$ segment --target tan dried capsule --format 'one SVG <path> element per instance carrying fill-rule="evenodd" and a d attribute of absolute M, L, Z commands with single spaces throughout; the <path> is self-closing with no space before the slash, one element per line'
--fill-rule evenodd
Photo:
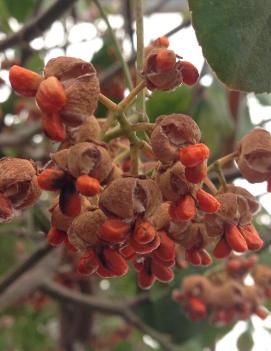
<path fill-rule="evenodd" d="M 197 249 L 201 249 L 205 247 L 207 245 L 208 241 L 208 237 L 205 225 L 204 223 L 191 223 L 186 230 L 179 234 L 179 236 L 175 234 L 169 233 L 169 236 L 176 242 L 180 244 L 183 248 L 188 249 L 188 250 L 193 248 Z"/>
<path fill-rule="evenodd" d="M 66 124 L 74 127 L 83 123 L 88 116 L 93 114 L 96 109 L 98 98 L 100 91 L 99 81 L 94 67 L 92 64 L 76 58 L 62 56 L 51 60 L 50 60 L 45 67 L 44 72 L 45 77 L 55 76 L 60 80 L 64 87 L 68 101 L 61 113 L 62 120 Z"/>
<path fill-rule="evenodd" d="M 238 166 L 243 177 L 252 183 L 262 182 L 268 178 L 270 174 L 271 170 L 271 137 L 269 132 L 265 130 L 260 128 L 254 129 L 244 137 L 240 141 L 237 149 L 238 155 L 237 160 Z"/>
<path fill-rule="evenodd" d="M 58 230 L 62 231 L 67 232 L 70 226 L 74 219 L 73 217 L 70 217 L 63 214 L 59 207 L 59 205 L 56 205 L 52 208 L 51 213 L 51 225 Z"/>
<path fill-rule="evenodd" d="M 69 240 L 74 246 L 78 248 L 83 249 L 87 247 L 94 247 L 98 244 L 99 240 L 97 233 L 103 223 L 107 218 L 101 209 L 96 209 L 91 211 L 87 211 L 82 213 L 74 219 L 71 225 L 68 230 L 68 234 Z"/>
<path fill-rule="evenodd" d="M 44 74 L 45 78 L 52 76 L 56 77 L 61 81 L 63 81 L 76 78 L 82 75 L 87 74 L 95 72 L 94 71 L 93 65 L 89 63 L 78 58 L 71 57 L 65 56 L 61 56 L 56 58 L 49 60 L 44 69 Z"/>
<path fill-rule="evenodd" d="M 201 299 L 203 301 L 208 305 L 212 305 L 213 295 L 213 287 L 211 283 L 208 279 L 209 278 L 199 275 L 192 275 L 185 277 L 182 281 L 181 288 L 185 295 L 197 297 Z"/>
<path fill-rule="evenodd" d="M 26 194 L 25 197 L 19 205 L 18 203 L 16 209 L 22 209 L 27 208 L 31 206 L 37 202 L 41 194 L 41 190 L 39 187 L 38 183 L 37 176 L 34 176 L 31 181 Z"/>
<path fill-rule="evenodd" d="M 169 212 L 169 209 L 170 203 L 166 202 L 163 202 L 154 213 L 150 220 L 153 224 L 156 230 L 160 230 L 165 229 L 165 230 L 169 227 L 170 221 L 171 220 L 168 210 Z"/>
<path fill-rule="evenodd" d="M 97 107 L 98 98 L 100 91 L 99 82 L 97 77 L 96 72 L 93 72 L 68 81 L 62 81 L 63 85 L 65 89 L 65 93 L 67 97 L 67 103 L 60 113 L 62 118 L 65 123 L 71 126 L 75 126 L 79 125 L 85 121 L 88 116 L 93 114 Z"/>
<path fill-rule="evenodd" d="M 96 116 L 90 115 L 92 116 L 88 116 L 84 123 L 75 131 L 75 142 L 77 143 L 84 142 L 88 141 L 87 142 L 100 139 L 101 128 L 98 121 L 95 117 Z"/>
<path fill-rule="evenodd" d="M 159 117 L 156 121 L 156 125 L 151 135 L 151 143 L 155 156 L 161 161 L 165 163 L 173 162 L 177 160 L 180 147 L 192 144 L 199 143 L 201 136 L 200 129 L 191 117 L 181 114 L 173 114 L 171 115 L 164 115 Z"/>
<path fill-rule="evenodd" d="M 227 308 L 235 306 L 235 305 L 243 302 L 245 297 L 244 290 L 244 286 L 237 282 L 232 280 L 228 280 L 230 281 L 226 281 L 223 285 L 219 286 L 215 286 L 213 287 L 214 291 L 213 299 L 213 303 L 216 307 L 220 307 Z"/>
<path fill-rule="evenodd" d="M 240 195 L 244 197 L 247 200 L 250 212 L 252 213 L 250 214 L 255 214 L 259 209 L 260 205 L 256 198 L 248 191 L 247 190 L 243 188 L 238 186 L 234 186 L 233 184 L 227 184 L 227 192 L 228 192 Z"/>
<path fill-rule="evenodd" d="M 15 158 L 2 158 L 0 161 L 0 192 L 7 198 L 11 201 L 12 205 L 15 209 L 19 209 L 31 206 L 37 201 L 40 195 L 40 190 L 37 184 L 36 171 L 35 164 L 31 161 L 23 159 Z"/>
<path fill-rule="evenodd" d="M 156 183 L 150 179 L 140 179 L 129 177 L 125 178 L 120 178 L 113 181 L 102 193 L 100 199 L 100 207 L 111 214 L 124 219 L 132 219 L 138 214 L 147 216 L 151 216 L 159 206 L 161 203 L 162 198 L 161 193 Z"/>
<path fill-rule="evenodd" d="M 234 224 L 238 225 L 245 226 L 251 223 L 252 217 L 248 203 L 245 197 L 232 193 L 223 193 L 216 196 L 217 200 L 221 203 L 221 207 L 217 212 L 213 214 L 209 214 L 205 215 L 204 220 L 206 224 L 207 231 L 209 236 L 216 236 L 224 234 L 225 224 Z"/>
<path fill-rule="evenodd" d="M 150 90 L 160 90 L 165 91 L 174 89 L 178 86 L 183 82 L 182 77 L 182 73 L 178 63 L 171 65 L 170 69 L 160 70 L 157 64 L 157 57 L 161 52 L 161 50 L 166 50 L 168 49 L 154 48 L 148 54 L 145 59 L 144 65 L 143 74 L 145 78 L 147 88 Z M 169 53 L 174 53 L 170 50 L 168 50 Z"/>
<path fill-rule="evenodd" d="M 69 149 L 63 149 L 61 150 L 56 152 L 51 155 L 51 158 L 54 163 L 61 169 L 64 171 L 68 171 L 68 161 Z"/>
<path fill-rule="evenodd" d="M 164 169 L 161 166 L 158 170 L 156 180 L 162 193 L 165 200 L 172 201 L 179 201 L 180 197 L 189 193 L 195 194 L 199 189 L 201 185 L 196 185 L 188 182 L 185 175 L 185 167 L 179 162 L 175 162 L 171 167 Z"/>
<path fill-rule="evenodd" d="M 71 174 L 76 178 L 81 175 L 88 175 L 98 179 L 101 183 L 107 179 L 110 174 L 112 170 L 112 161 L 110 156 L 107 150 L 103 147 L 97 144 L 85 142 L 74 145 L 70 148 L 68 156 L 68 169 Z"/>

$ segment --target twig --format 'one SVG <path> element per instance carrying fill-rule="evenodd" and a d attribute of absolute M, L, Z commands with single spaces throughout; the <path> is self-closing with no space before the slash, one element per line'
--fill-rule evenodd
<path fill-rule="evenodd" d="M 49 28 L 51 24 L 65 13 L 77 0 L 58 0 L 47 9 L 33 20 L 24 26 L 18 31 L 14 34 L 10 35 L 0 42 L 0 51 L 2 51 L 12 47 L 16 45 L 22 45 L 26 42 L 28 42 L 40 35 L 48 28 Z"/>
<path fill-rule="evenodd" d="M 149 335 L 158 342 L 161 346 L 163 350 L 168 351 L 181 351 L 181 348 L 176 345 L 172 344 L 169 337 L 155 330 L 144 322 L 144 321 L 135 314 L 131 308 L 131 303 L 122 303 L 103 301 L 95 297 L 89 296 L 69 289 L 56 283 L 51 281 L 48 281 L 43 284 L 42 290 L 52 297 L 62 302 L 66 302 L 75 303 L 85 306 L 85 308 L 91 309 L 97 312 L 105 314 L 113 315 L 117 315 L 124 319 L 129 323 L 144 333 Z"/>
<path fill-rule="evenodd" d="M 116 51 L 116 55 L 117 55 L 122 67 L 127 86 L 131 92 L 133 86 L 131 77 L 128 65 L 122 54 L 119 44 L 116 37 L 113 29 L 104 10 L 99 1 L 100 0 L 93 0 L 101 15 L 101 16 L 106 23 L 111 38 Z"/>
<path fill-rule="evenodd" d="M 141 74 L 143 70 L 144 60 L 144 32 L 143 9 L 143 0 L 135 0 L 135 10 L 136 26 L 137 48 L 137 58 L 136 62 L 137 66 L 137 85 L 143 81 Z M 144 89 L 138 93 L 136 101 L 136 109 L 139 115 L 139 121 L 142 121 L 141 122 L 145 120 L 144 115 L 145 117 L 145 94 Z"/>
<path fill-rule="evenodd" d="M 48 244 L 45 244 L 34 252 L 33 254 L 22 263 L 21 263 L 7 274 L 4 278 L 1 279 L 0 284 L 0 294 L 6 290 L 10 285 L 24 273 L 32 267 L 45 256 L 54 248 Z"/>

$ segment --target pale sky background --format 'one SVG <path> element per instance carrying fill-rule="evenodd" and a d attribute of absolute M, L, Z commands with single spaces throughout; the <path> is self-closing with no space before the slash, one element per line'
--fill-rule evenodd
<path fill-rule="evenodd" d="M 93 54 L 101 48 L 102 44 L 102 40 L 97 37 L 97 30 L 93 24 L 89 23 L 81 23 L 73 26 L 73 23 L 68 20 L 69 36 L 70 45 L 68 46 L 66 54 L 70 56 L 78 57 L 87 61 L 91 60 Z M 170 48 L 187 60 L 191 62 L 200 70 L 203 64 L 202 52 L 197 42 L 194 30 L 190 27 L 174 35 L 170 39 Z M 181 15 L 173 13 L 153 14 L 145 19 L 145 44 L 158 37 L 180 24 Z M 45 57 L 45 62 L 52 58 L 65 54 L 63 50 L 53 47 L 64 44 L 65 34 L 63 26 L 58 20 L 46 34 L 44 39 L 41 37 L 36 39 L 31 42 L 31 46 L 35 49 L 39 50 L 44 47 L 50 50 Z M 257 317 L 253 317 L 252 322 L 255 329 L 253 336 L 255 343 L 252 351 L 271 351 L 271 337 L 269 332 L 264 328 L 271 328 L 271 317 L 267 318 L 264 322 Z M 246 329 L 246 322 L 239 322 L 228 335 L 218 342 L 217 347 L 217 351 L 238 351 L 236 344 L 237 337 Z M 250 94 L 248 98 L 252 123 L 257 124 L 265 120 L 271 119 L 271 107 L 264 107 L 260 105 L 254 95 Z M 266 183 L 250 185 L 247 181 L 238 178 L 235 183 L 248 189 L 252 194 L 257 195 L 266 193 Z M 260 201 L 263 207 L 271 214 L 271 194 L 265 194 L 260 197 Z M 108 16 L 112 26 L 117 29 L 123 27 L 123 21 L 121 16 Z M 0 89 L 0 103 L 5 101 L 8 97 L 10 93 L 10 89 L 7 85 Z M 5 123 L 8 125 L 19 122 L 14 115 L 9 115 L 5 117 Z M 155 350 L 157 345 L 149 336 L 144 336 L 143 341 Z M 13 30 L 18 30 L 20 26 L 15 19 L 10 19 L 10 25 Z M 124 53 L 128 58 L 130 51 L 130 47 L 129 42 L 124 42 Z M 104 31 L 106 27 L 103 21 L 99 19 L 98 24 L 98 31 Z M 204 76 L 202 83 L 208 86 L 212 80 L 210 76 Z M 104 289 L 108 289 L 111 281 L 103 280 L 100 285 Z M 8 82 L 8 71 L 1 70 L 0 76 Z M 9 49 L 6 53 L 9 58 L 14 58 L 14 49 Z M 33 140 L 37 143 L 42 141 L 43 135 L 36 135 Z M 271 221 L 269 216 L 264 217 L 265 224 L 270 224 Z M 271 131 L 271 122 L 264 125 L 267 130 Z M 4 35 L 0 33 L 0 39 Z M 4 56 L 0 54 L 0 60 Z M 80 43 L 83 39 L 84 43 Z"/>

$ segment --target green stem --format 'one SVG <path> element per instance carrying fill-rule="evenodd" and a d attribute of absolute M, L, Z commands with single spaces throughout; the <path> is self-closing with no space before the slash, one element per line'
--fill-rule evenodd
<path fill-rule="evenodd" d="M 100 0 L 93 0 L 101 15 L 101 16 L 106 23 L 110 35 L 117 54 L 119 60 L 122 66 L 125 79 L 127 86 L 131 92 L 133 86 L 129 68 L 123 56 L 118 42 L 113 29 L 111 26 L 107 16 L 104 10 L 99 1 Z"/>
<path fill-rule="evenodd" d="M 143 8 L 143 0 L 135 0 L 135 11 L 136 25 L 137 47 L 137 85 L 144 80 L 141 75 L 141 74 L 143 70 L 144 62 L 144 31 Z M 142 91 L 138 93 L 136 103 L 136 109 L 139 115 L 139 121 L 147 121 L 145 110 L 145 93 L 144 88 Z"/>

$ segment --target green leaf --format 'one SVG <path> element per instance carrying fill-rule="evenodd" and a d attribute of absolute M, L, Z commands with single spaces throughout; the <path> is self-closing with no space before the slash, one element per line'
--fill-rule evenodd
<path fill-rule="evenodd" d="M 251 333 L 252 332 L 246 331 L 240 335 L 237 341 L 237 346 L 239 351 L 249 351 L 253 349 L 254 343 Z"/>
<path fill-rule="evenodd" d="M 24 0 L 20 1 L 16 0 L 0 0 L 1 1 L 5 2 L 6 6 L 7 7 L 9 11 L 11 16 L 16 18 L 19 22 L 23 22 L 31 13 L 33 9 L 35 2 L 35 0 Z"/>
<path fill-rule="evenodd" d="M 191 103 L 192 95 L 192 89 L 184 86 L 182 86 L 173 91 L 167 92 L 155 91 L 147 102 L 146 106 L 148 115 L 151 122 L 154 122 L 157 117 L 161 115 L 175 113 L 186 113 Z"/>
<path fill-rule="evenodd" d="M 192 12 L 192 22 L 199 42 L 203 49 L 203 53 L 211 67 L 216 73 L 219 79 L 232 89 L 248 91 L 253 91 L 258 93 L 271 92 L 270 66 L 271 50 L 271 11 L 270 0 L 245 0 L 247 1 L 233 0 L 222 1 L 220 0 L 189 0 L 189 5 Z"/>

